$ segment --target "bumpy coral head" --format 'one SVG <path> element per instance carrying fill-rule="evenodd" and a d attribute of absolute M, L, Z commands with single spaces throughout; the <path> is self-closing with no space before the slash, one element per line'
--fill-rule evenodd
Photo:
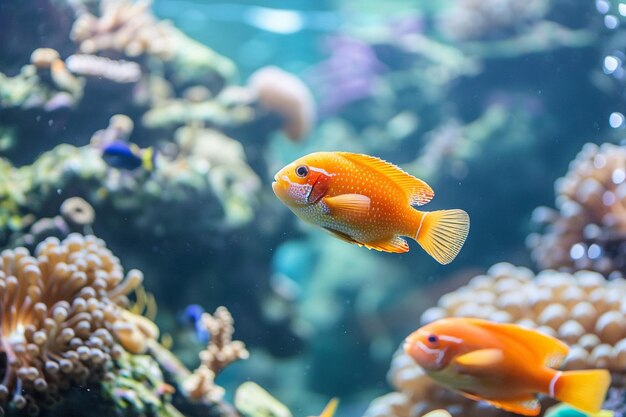
<path fill-rule="evenodd" d="M 275 176 L 272 186 L 274 192 L 281 201 L 289 207 L 294 208 L 301 207 L 317 203 L 326 193 L 331 175 L 321 167 L 321 161 L 317 154 L 310 154 L 295 161 L 281 169 Z"/>
<path fill-rule="evenodd" d="M 422 327 L 407 337 L 404 344 L 404 351 L 423 368 L 427 371 L 437 371 L 443 369 L 449 364 L 453 357 L 459 354 L 465 343 L 457 325 L 453 320 L 443 319 Z"/>

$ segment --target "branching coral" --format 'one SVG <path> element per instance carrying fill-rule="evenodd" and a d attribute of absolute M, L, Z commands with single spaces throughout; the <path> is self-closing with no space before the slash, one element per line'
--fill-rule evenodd
<path fill-rule="evenodd" d="M 95 55 L 81 54 L 69 56 L 66 61 L 67 67 L 74 74 L 85 76 L 96 77 L 112 81 L 118 83 L 131 83 L 139 81 L 141 74 L 141 67 L 136 63 L 123 60 L 114 60 L 104 57 L 100 57 Z"/>
<path fill-rule="evenodd" d="M 49 238 L 38 246 L 33 257 L 24 247 L 3 251 L 0 273 L 1 320 L 0 343 L 0 367 L 2 379 L 0 386 L 0 400 L 3 407 L 27 408 L 30 414 L 37 414 L 40 406 L 52 406 L 64 391 L 76 384 L 84 384 L 111 378 L 111 360 L 120 357 L 125 351 L 139 353 L 145 351 L 147 342 L 158 337 L 158 330 L 152 322 L 125 309 L 128 303 L 127 295 L 142 283 L 143 276 L 139 270 L 131 270 L 125 276 L 118 259 L 107 249 L 102 241 L 94 237 L 73 234 L 61 242 L 55 238 Z"/>
<path fill-rule="evenodd" d="M 150 11 L 151 0 L 103 0 L 99 2 L 100 8 L 98 15 L 93 14 L 85 8 L 76 8 L 77 17 L 72 29 L 71 37 L 78 45 L 79 52 L 83 54 L 117 54 L 137 61 L 146 56 L 155 57 L 176 67 L 172 75 L 172 81 L 181 85 L 198 82 L 215 87 L 215 93 L 222 88 L 226 80 L 231 79 L 236 72 L 234 64 L 228 59 L 219 55 L 204 45 L 190 39 L 167 21 L 158 20 Z"/>
<path fill-rule="evenodd" d="M 546 226 L 543 233 L 530 235 L 527 243 L 532 249 L 532 257 L 542 268 L 560 268 L 568 270 L 591 269 L 606 274 L 615 271 L 626 272 L 626 147 L 610 144 L 597 145 L 587 144 L 570 165 L 568 173 L 555 183 L 557 211 L 544 207 L 537 208 L 532 216 L 535 222 Z"/>
<path fill-rule="evenodd" d="M 479 317 L 501 322 L 511 322 L 537 329 L 565 341 L 571 348 L 563 367 L 568 369 L 607 368 L 617 375 L 626 372 L 626 326 L 624 322 L 623 308 L 626 297 L 626 280 L 620 277 L 609 281 L 596 272 L 582 271 L 571 274 L 547 270 L 535 275 L 528 269 L 502 263 L 492 266 L 486 274 L 475 277 L 465 286 L 440 298 L 438 305 L 427 310 L 422 314 L 421 325 L 445 317 Z M 503 413 L 482 403 L 468 400 L 434 384 L 411 358 L 400 351 L 394 357 L 388 376 L 391 383 L 398 391 L 373 402 L 366 416 L 386 416 L 411 417 L 435 408 L 447 408 L 454 416 L 488 416 Z M 614 383 L 618 384 L 622 382 L 620 378 L 614 378 Z"/>
<path fill-rule="evenodd" d="M 232 335 L 234 331 L 233 319 L 229 311 L 224 307 L 219 307 L 213 315 L 204 312 L 201 322 L 211 336 L 210 340 L 205 350 L 201 351 L 199 356 L 201 364 L 192 374 L 185 378 L 182 384 L 187 396 L 193 401 L 212 403 L 220 401 L 224 394 L 224 390 L 214 382 L 216 376 L 229 364 L 235 361 L 248 358 L 249 354 L 242 342 L 232 340 Z"/>
<path fill-rule="evenodd" d="M 171 25 L 166 22 L 158 21 L 150 12 L 151 1 L 141 0 L 137 1 L 117 0 L 101 0 L 100 5 L 100 13 L 99 18 L 86 11 L 80 13 L 74 24 L 71 35 L 72 39 L 79 44 L 79 50 L 83 53 L 91 54 L 107 50 L 121 52 L 130 57 L 136 57 L 147 53 L 158 56 L 164 59 L 172 59 L 174 46 L 171 36 Z"/>

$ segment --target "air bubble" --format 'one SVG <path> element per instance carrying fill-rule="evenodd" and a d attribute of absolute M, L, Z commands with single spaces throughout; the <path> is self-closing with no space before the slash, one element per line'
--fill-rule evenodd
<path fill-rule="evenodd" d="M 612 173 L 612 182 L 617 185 L 621 184 L 626 178 L 626 173 L 621 169 L 615 169 Z"/>
<path fill-rule="evenodd" d="M 576 260 L 580 259 L 584 256 L 585 252 L 585 250 L 584 246 L 580 243 L 575 243 L 572 247 L 570 251 L 570 255 L 572 259 Z"/>
<path fill-rule="evenodd" d="M 605 191 L 607 192 L 603 193 L 602 200 L 603 204 L 608 207 L 609 206 L 613 205 L 616 201 L 616 197 L 614 193 L 610 191 Z"/>
<path fill-rule="evenodd" d="M 619 21 L 617 17 L 613 15 L 606 15 L 604 19 L 604 22 L 605 26 L 609 29 L 616 29 L 619 25 Z"/>
<path fill-rule="evenodd" d="M 608 1 L 604 0 L 596 0 L 596 9 L 602 14 L 606 14 L 610 9 L 610 5 Z"/>
<path fill-rule="evenodd" d="M 609 117 L 609 125 L 613 128 L 619 128 L 623 126 L 626 119 L 625 118 L 623 114 L 619 112 L 613 112 Z"/>
<path fill-rule="evenodd" d="M 590 245 L 587 252 L 589 258 L 592 259 L 596 259 L 600 257 L 602 253 L 600 246 L 594 243 L 595 244 Z"/>
<path fill-rule="evenodd" d="M 604 58 L 603 69 L 604 73 L 608 75 L 612 74 L 613 73 L 617 70 L 617 68 L 621 66 L 621 61 L 616 57 L 612 55 L 609 55 Z"/>
<path fill-rule="evenodd" d="M 624 3 L 620 3 L 618 6 L 618 11 L 621 16 L 626 16 L 626 4 Z"/>

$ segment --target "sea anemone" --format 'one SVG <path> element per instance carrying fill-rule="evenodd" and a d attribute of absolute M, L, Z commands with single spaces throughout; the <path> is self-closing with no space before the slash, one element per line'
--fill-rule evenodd
<path fill-rule="evenodd" d="M 119 261 L 106 247 L 103 241 L 94 237 L 72 234 L 62 241 L 50 237 L 38 245 L 33 256 L 23 247 L 1 252 L 0 277 L 1 322 L 0 341 L 0 408 L 28 409 L 29 414 L 37 415 L 41 406 L 49 407 L 59 400 L 63 392 L 75 385 L 83 385 L 114 377 L 111 373 L 111 361 L 125 352 L 138 353 L 146 350 L 148 341 L 158 338 L 158 330 L 152 322 L 127 310 L 128 300 L 127 295 L 141 284 L 143 276 L 139 270 L 130 270 L 125 276 Z"/>

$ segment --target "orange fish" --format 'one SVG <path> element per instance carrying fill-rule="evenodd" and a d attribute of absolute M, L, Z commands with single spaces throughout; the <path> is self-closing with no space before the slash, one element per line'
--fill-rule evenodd
<path fill-rule="evenodd" d="M 372 156 L 342 152 L 320 152 L 307 155 L 286 166 L 277 173 L 272 187 L 276 196 L 302 220 L 320 226 L 342 240 L 379 251 L 401 253 L 409 251 L 408 243 L 400 236 L 406 236 L 415 240 L 433 257 L 442 264 L 450 263 L 458 254 L 467 236 L 469 229 L 469 217 L 464 210 L 445 210 L 426 212 L 416 210 L 411 206 L 427 204 L 435 193 L 425 182 L 410 175 L 394 165 Z"/>
<path fill-rule="evenodd" d="M 404 351 L 419 364 L 433 380 L 446 387 L 454 390 L 471 399 L 486 401 L 499 408 L 524 415 L 534 416 L 539 414 L 540 406 L 535 394 L 544 394 L 566 403 L 587 413 L 596 413 L 600 411 L 610 382 L 610 373 L 606 370 L 560 371 L 554 369 L 562 363 L 569 350 L 568 346 L 557 339 L 536 331 L 512 324 L 501 324 L 473 318 L 446 318 L 431 323 L 419 329 L 406 338 Z"/>

